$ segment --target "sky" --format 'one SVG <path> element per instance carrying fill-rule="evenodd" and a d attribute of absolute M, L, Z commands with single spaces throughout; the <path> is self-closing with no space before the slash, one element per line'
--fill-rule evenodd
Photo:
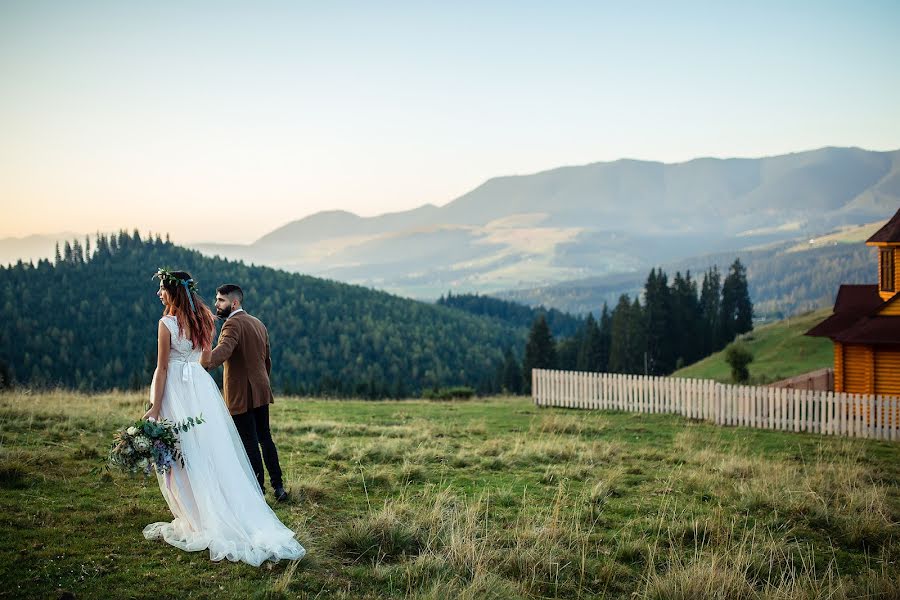
<path fill-rule="evenodd" d="M 832 146 L 856 146 L 878 151 L 900 149 L 900 2 L 726 2 L 465 2 L 78 1 L 0 0 L 0 238 L 41 233 L 112 231 L 121 228 L 170 233 L 175 242 L 248 243 L 286 223 L 320 211 L 345 210 L 366 216 L 449 202 L 492 177 L 623 158 L 678 162 L 698 157 L 758 157 Z"/>

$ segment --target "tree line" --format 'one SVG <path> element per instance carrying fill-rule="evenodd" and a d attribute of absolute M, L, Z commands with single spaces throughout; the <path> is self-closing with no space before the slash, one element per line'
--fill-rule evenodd
<path fill-rule="evenodd" d="M 678 271 L 670 283 L 667 274 L 661 269 L 652 269 L 643 288 L 643 304 L 639 297 L 631 298 L 626 294 L 621 295 L 615 307 L 610 311 L 605 303 L 597 320 L 590 312 L 582 326 L 573 336 L 556 341 L 545 317 L 540 314 L 533 323 L 524 349 L 519 381 L 515 379 L 515 357 L 508 351 L 504 361 L 504 384 L 510 392 L 530 392 L 531 369 L 538 368 L 634 374 L 665 375 L 723 348 L 738 335 L 752 330 L 753 308 L 748 289 L 746 270 L 737 258 L 723 280 L 716 266 L 709 269 L 698 284 L 689 271 L 683 275 Z"/>
<path fill-rule="evenodd" d="M 211 303 L 217 285 L 227 282 L 239 283 L 245 291 L 245 308 L 268 326 L 272 348 L 273 365 L 272 384 L 281 393 L 379 398 L 416 396 L 424 391 L 467 384 L 483 395 L 500 391 L 505 348 L 522 346 L 529 329 L 445 307 L 406 299 L 370 289 L 204 255 L 175 245 L 160 236 L 122 231 L 64 243 L 53 259 L 0 267 L 0 305 L 5 313 L 0 325 L 0 383 L 36 387 L 62 387 L 81 390 L 136 389 L 148 386 L 156 361 L 156 329 L 162 308 L 155 294 L 158 283 L 151 277 L 159 266 L 188 270 L 199 283 L 201 295 Z"/>
<path fill-rule="evenodd" d="M 446 296 L 442 296 L 438 299 L 437 304 L 454 308 L 478 315 L 494 318 L 513 326 L 529 328 L 539 315 L 543 315 L 547 322 L 553 335 L 560 337 L 572 337 L 584 326 L 584 319 L 566 312 L 552 308 L 548 309 L 543 306 L 533 307 L 518 303 L 503 300 L 489 296 L 469 293 L 455 294 L 448 292 Z"/>
<path fill-rule="evenodd" d="M 708 270 L 699 284 L 689 273 L 677 273 L 670 283 L 664 271 L 655 269 L 648 276 L 641 299 L 623 294 L 612 311 L 604 304 L 597 319 L 590 313 L 584 318 L 553 309 L 535 308 L 479 295 L 451 294 L 430 305 L 362 287 L 211 257 L 175 245 L 158 235 L 141 237 L 137 230 L 64 243 L 52 259 L 0 267 L 0 301 L 5 317 L 0 326 L 0 385 L 57 386 L 82 390 L 137 389 L 148 385 L 155 365 L 155 324 L 161 310 L 152 276 L 158 265 L 189 270 L 200 285 L 201 295 L 211 300 L 219 283 L 236 282 L 244 288 L 246 310 L 260 317 L 269 328 L 274 366 L 271 382 L 280 393 L 380 398 L 413 396 L 464 385 L 481 394 L 529 392 L 532 367 L 663 375 L 721 349 L 737 335 L 752 328 L 752 310 L 744 266 L 736 259 L 723 281 L 716 267 Z"/>

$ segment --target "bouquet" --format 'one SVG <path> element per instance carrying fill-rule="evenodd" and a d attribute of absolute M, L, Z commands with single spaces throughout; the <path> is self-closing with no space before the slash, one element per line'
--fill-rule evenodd
<path fill-rule="evenodd" d="M 177 462 L 184 466 L 184 460 L 179 447 L 178 433 L 187 431 L 193 427 L 204 422 L 201 415 L 195 418 L 191 417 L 180 423 L 173 423 L 169 421 L 138 420 L 131 425 L 116 432 L 108 457 L 108 464 L 125 472 L 132 473 L 142 472 L 147 475 L 154 471 L 161 474 L 168 473 Z"/>

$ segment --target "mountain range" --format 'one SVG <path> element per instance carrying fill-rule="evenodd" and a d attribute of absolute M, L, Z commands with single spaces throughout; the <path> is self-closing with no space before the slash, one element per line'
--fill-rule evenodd
<path fill-rule="evenodd" d="M 832 305 L 841 284 L 869 284 L 877 281 L 877 259 L 872 248 L 868 247 L 858 238 L 860 233 L 872 234 L 885 223 L 880 221 L 873 224 L 845 229 L 841 232 L 798 243 L 794 241 L 778 242 L 764 247 L 714 253 L 661 264 L 660 268 L 669 275 L 691 273 L 694 280 L 698 282 L 709 268 L 717 268 L 723 274 L 737 258 L 746 268 L 749 292 L 753 301 L 755 319 L 765 321 L 777 320 L 800 313 Z M 575 314 L 600 313 L 603 304 L 613 307 L 621 294 L 626 294 L 633 298 L 641 294 L 647 279 L 647 272 L 633 272 L 585 278 L 529 288 L 503 291 L 494 293 L 497 298 L 532 306 L 545 305 Z"/>
<path fill-rule="evenodd" d="M 249 245 L 194 244 L 201 252 L 374 287 L 410 297 L 432 299 L 448 291 L 492 293 L 503 290 L 530 288 L 571 280 L 648 271 L 651 266 L 696 256 L 818 236 L 840 227 L 865 224 L 890 217 L 900 204 L 900 150 L 886 152 L 833 147 L 766 158 L 699 159 L 673 164 L 628 159 L 553 169 L 539 173 L 494 178 L 444 206 L 425 205 L 413 210 L 366 218 L 342 211 L 322 212 L 284 225 Z"/>
<path fill-rule="evenodd" d="M 58 242 L 62 246 L 63 241 L 82 238 L 85 236 L 72 232 L 66 231 L 52 234 L 35 234 L 22 237 L 12 237 L 0 239 L 0 265 L 12 264 L 20 260 L 24 262 L 35 261 L 47 258 L 54 258 L 55 246 Z"/>
<path fill-rule="evenodd" d="M 408 297 L 432 300 L 448 292 L 494 293 L 524 301 L 561 296 L 528 291 L 600 282 L 610 296 L 631 288 L 655 265 L 696 267 L 711 263 L 707 256 L 736 255 L 783 244 L 783 249 L 843 228 L 885 220 L 900 206 L 900 150 L 886 152 L 832 147 L 765 158 L 702 158 L 675 164 L 629 159 L 558 168 L 533 174 L 495 177 L 442 207 L 428 204 L 412 210 L 365 218 L 345 211 L 325 211 L 282 225 L 251 244 L 199 243 L 191 246 L 204 253 L 371 287 Z M 52 256 L 54 241 L 73 238 L 67 234 L 0 240 L 0 263 Z M 583 302 L 552 304 L 570 312 L 594 306 L 597 294 Z M 783 254 L 784 261 L 802 258 L 800 254 Z"/>

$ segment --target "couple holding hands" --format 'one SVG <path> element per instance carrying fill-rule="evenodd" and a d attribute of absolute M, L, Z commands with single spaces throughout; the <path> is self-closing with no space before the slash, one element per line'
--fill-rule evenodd
<path fill-rule="evenodd" d="M 291 530 L 283 525 L 264 499 L 264 464 L 277 501 L 287 501 L 277 451 L 269 428 L 269 405 L 274 401 L 269 380 L 271 361 L 268 333 L 263 323 L 242 309 L 243 292 L 238 285 L 226 284 L 217 288 L 215 306 L 217 317 L 225 319 L 216 346 L 211 347 L 216 324 L 212 313 L 197 294 L 195 282 L 188 272 L 159 269 L 154 276 L 160 280 L 157 295 L 165 308 L 158 329 L 158 359 L 151 386 L 152 405 L 143 418 L 177 422 L 203 414 L 204 424 L 181 433 L 179 439 L 185 466 L 177 465 L 168 473 L 157 475 L 160 489 L 175 520 L 150 524 L 142 531 L 147 539 L 161 539 L 188 552 L 208 549 L 212 560 L 230 559 L 258 566 L 265 560 L 300 559 L 306 554 Z M 212 369 L 224 364 L 224 400 L 207 369 Z"/>

